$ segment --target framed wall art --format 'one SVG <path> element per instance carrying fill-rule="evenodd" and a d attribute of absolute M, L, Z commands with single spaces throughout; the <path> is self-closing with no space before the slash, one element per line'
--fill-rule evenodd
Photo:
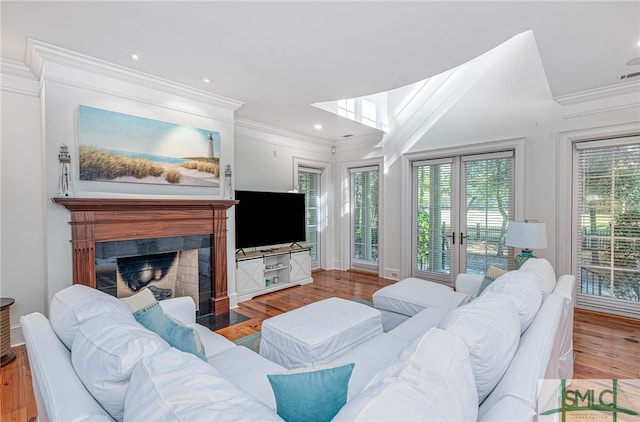
<path fill-rule="evenodd" d="M 192 186 L 209 186 L 220 190 L 220 133 L 215 131 L 191 127 L 80 105 L 78 111 L 79 133 L 79 179 L 89 181 Z"/>

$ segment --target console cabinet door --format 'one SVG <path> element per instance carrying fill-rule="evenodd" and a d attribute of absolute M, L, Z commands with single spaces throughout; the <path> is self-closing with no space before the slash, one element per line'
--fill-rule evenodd
<path fill-rule="evenodd" d="M 253 292 L 260 290 L 265 289 L 265 280 L 264 263 L 263 258 L 258 258 L 254 259 L 250 259 L 237 261 L 236 284 L 237 293 L 240 295 Z"/>
<path fill-rule="evenodd" d="M 295 252 L 290 254 L 290 282 L 299 282 L 311 278 L 311 264 L 310 253 L 308 250 L 301 252 Z"/>

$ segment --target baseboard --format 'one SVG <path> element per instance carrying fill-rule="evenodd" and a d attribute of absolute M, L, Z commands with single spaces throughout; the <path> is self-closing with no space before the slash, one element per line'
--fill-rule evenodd
<path fill-rule="evenodd" d="M 13 347 L 21 345 L 25 343 L 22 331 L 21 325 L 19 324 L 13 324 L 10 328 L 11 347 Z"/>

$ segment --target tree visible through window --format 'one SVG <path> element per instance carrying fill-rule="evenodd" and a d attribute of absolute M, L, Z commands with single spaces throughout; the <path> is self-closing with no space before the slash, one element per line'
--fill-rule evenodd
<path fill-rule="evenodd" d="M 640 299 L 640 144 L 636 143 L 627 144 L 604 141 L 595 141 L 576 144 L 577 182 L 578 201 L 576 209 L 577 237 L 577 262 L 580 294 L 603 297 L 638 303 Z"/>

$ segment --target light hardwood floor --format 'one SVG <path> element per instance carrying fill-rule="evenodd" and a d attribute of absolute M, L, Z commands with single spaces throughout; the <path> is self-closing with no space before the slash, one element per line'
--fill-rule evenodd
<path fill-rule="evenodd" d="M 576 309 L 574 321 L 574 348 L 576 353 L 575 378 L 622 379 L 640 379 L 640 320 L 605 315 Z M 369 300 L 375 291 L 393 281 L 362 273 L 337 271 L 314 271 L 314 283 L 287 289 L 257 297 L 252 300 L 241 303 L 236 311 L 248 317 L 248 320 L 217 331 L 221 335 L 233 340 L 260 330 L 262 321 L 267 318 L 325 298 L 334 296 L 349 299 L 358 297 Z M 22 422 L 35 420 L 36 409 L 25 346 L 14 347 L 18 359 L 0 370 L 0 420 L 6 422 L 13 421 Z"/>

